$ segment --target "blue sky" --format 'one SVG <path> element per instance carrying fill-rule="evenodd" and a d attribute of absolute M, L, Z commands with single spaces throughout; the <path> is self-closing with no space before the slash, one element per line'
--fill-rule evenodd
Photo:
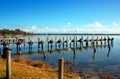
<path fill-rule="evenodd" d="M 29 32 L 40 33 L 120 33 L 120 0 L 0 0 L 0 29 L 6 28 L 10 29 L 14 29 L 18 28 Z"/>

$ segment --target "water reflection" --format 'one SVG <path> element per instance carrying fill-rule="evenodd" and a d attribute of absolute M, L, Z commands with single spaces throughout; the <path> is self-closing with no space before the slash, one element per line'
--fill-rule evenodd
<path fill-rule="evenodd" d="M 95 60 L 96 52 L 96 46 L 93 46 L 94 51 L 93 54 L 93 62 Z"/>
<path fill-rule="evenodd" d="M 73 49 L 73 66 L 75 64 L 76 56 L 76 49 Z"/>
<path fill-rule="evenodd" d="M 109 43 L 108 46 L 108 52 L 107 57 L 110 57 L 110 52 L 111 48 Z"/>
<path fill-rule="evenodd" d="M 17 51 L 18 52 L 12 55 L 18 54 L 16 55 L 29 55 L 33 56 L 31 55 L 41 54 L 42 56 L 43 61 L 46 61 L 46 54 L 51 53 L 49 54 L 59 53 L 60 54 L 62 52 L 66 52 L 66 53 L 71 51 L 72 49 L 73 53 L 73 64 L 75 64 L 76 58 L 76 49 L 78 52 L 78 50 L 82 52 L 86 50 L 94 49 L 93 50 L 93 54 L 92 58 L 94 62 L 96 58 L 96 53 L 99 47 L 99 49 L 102 49 L 102 47 L 105 47 L 103 48 L 108 50 L 107 55 L 107 57 L 110 57 L 111 45 L 110 44 L 108 45 L 97 45 L 93 44 L 92 46 L 82 46 L 75 48 L 71 48 L 73 47 L 69 48 L 57 49 L 50 49 L 52 50 L 48 49 L 50 50 L 45 50 L 44 48 L 42 49 L 38 48 L 38 51 L 34 51 L 31 49 L 28 50 L 30 51 L 22 53 L 21 50 Z"/>

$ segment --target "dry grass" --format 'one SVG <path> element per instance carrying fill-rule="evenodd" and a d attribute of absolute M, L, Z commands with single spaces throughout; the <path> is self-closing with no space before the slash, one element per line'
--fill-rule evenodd
<path fill-rule="evenodd" d="M 50 67 L 51 66 L 45 64 L 44 62 L 39 61 L 31 62 L 29 59 L 29 63 L 27 59 L 27 63 L 26 65 L 26 60 L 21 59 L 21 63 L 20 60 L 19 63 L 15 63 L 18 62 L 18 59 L 16 62 L 12 61 L 12 79 L 58 79 L 58 69 L 56 68 L 54 69 Z M 5 60 L 1 58 L 0 59 L 0 79 L 5 79 L 6 75 L 5 77 L 6 67 L 6 60 Z M 77 75 L 76 74 L 68 73 L 64 73 L 64 79 L 78 79 Z"/>

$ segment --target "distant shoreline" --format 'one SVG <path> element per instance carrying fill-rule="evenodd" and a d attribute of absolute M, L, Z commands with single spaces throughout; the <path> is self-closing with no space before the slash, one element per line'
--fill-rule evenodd
<path fill-rule="evenodd" d="M 101 36 L 106 35 L 111 35 L 114 36 L 112 35 L 119 36 L 120 36 L 120 34 L 96 34 L 84 33 L 79 34 L 81 33 L 42 33 L 36 34 L 38 33 L 34 33 L 32 34 L 24 34 L 26 35 L 22 34 L 7 34 L 7 36 L 23 36 L 36 35 L 103 35 Z M 0 36 L 4 36 L 5 35 L 0 35 Z"/>
<path fill-rule="evenodd" d="M 118 35 L 119 37 L 120 34 L 95 34 L 83 33 L 82 34 L 78 33 L 43 33 L 37 34 L 33 33 L 35 34 L 28 34 L 31 35 Z"/>
<path fill-rule="evenodd" d="M 103 35 L 101 36 L 106 35 L 119 36 L 120 36 L 120 34 L 90 34 L 84 33 L 86 34 L 81 34 L 69 33 L 56 33 L 58 34 L 50 33 L 41 33 L 43 34 L 39 33 L 41 34 L 25 34 L 27 35 L 21 34 L 6 34 L 9 36 L 14 36 L 18 35 L 22 36 L 20 35 L 24 36 L 35 35 Z M 0 35 L 0 36 L 4 36 L 5 35 Z"/>

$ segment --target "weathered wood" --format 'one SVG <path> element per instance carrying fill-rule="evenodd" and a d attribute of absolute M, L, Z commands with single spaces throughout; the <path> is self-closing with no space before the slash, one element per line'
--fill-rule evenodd
<path fill-rule="evenodd" d="M 64 59 L 62 58 L 59 59 L 59 65 L 58 63 L 59 68 L 58 75 L 58 79 L 63 79 L 64 67 Z"/>
<path fill-rule="evenodd" d="M 47 35 L 47 41 L 44 41 L 45 42 L 49 43 L 48 44 L 48 50 L 49 48 L 54 49 L 53 45 L 54 45 L 55 42 L 55 48 L 56 50 L 58 46 L 59 49 L 63 47 L 64 50 L 65 46 L 67 48 L 69 46 L 74 48 L 78 48 L 78 43 L 77 42 L 81 43 L 80 44 L 80 47 L 83 46 L 83 42 L 84 44 L 85 42 L 87 47 L 90 41 L 92 46 L 96 45 L 96 47 L 99 43 L 100 42 L 101 46 L 103 44 L 107 45 L 105 44 L 111 44 L 111 46 L 113 46 L 113 42 L 114 38 L 110 38 L 108 35 L 107 39 L 105 36 L 103 39 L 101 35 L 101 38 L 98 39 L 98 35 L 96 39 L 95 40 L 93 36 L 91 39 L 88 39 L 88 38 L 83 40 L 83 36 L 80 36 L 82 37 L 78 40 L 76 35 L 74 35 L 74 36 L 71 40 L 71 35 L 69 40 L 68 41 L 68 36 L 66 36 L 66 40 L 64 36 L 63 37 L 62 41 L 60 38 L 58 41 L 56 35 L 55 37 L 55 41 L 51 40 L 50 41 Z M 32 50 L 32 44 L 38 43 L 38 49 L 41 48 L 41 49 L 45 47 L 42 46 L 42 42 L 44 42 L 39 40 L 41 39 L 38 37 L 38 41 L 37 42 L 33 42 L 30 38 L 28 38 L 28 42 L 25 42 L 25 38 L 23 39 L 13 39 L 16 41 L 12 42 L 11 43 L 12 40 L 5 41 L 7 40 L 6 39 L 2 39 L 2 42 L 0 44 L 4 46 L 2 47 L 6 47 L 7 45 L 7 48 L 9 44 L 14 44 L 15 42 L 17 46 L 18 45 L 17 47 L 17 51 L 20 51 L 21 50 L 20 45 L 23 44 L 25 45 L 26 43 L 29 44 L 29 50 Z M 71 45 L 68 45 L 69 44 Z"/>
<path fill-rule="evenodd" d="M 11 79 L 11 53 L 10 49 L 6 49 L 6 57 L 7 55 L 6 59 L 7 57 L 6 64 L 6 79 Z"/>
<path fill-rule="evenodd" d="M 0 58 L 1 56 L 1 47 L 0 49 Z"/>

